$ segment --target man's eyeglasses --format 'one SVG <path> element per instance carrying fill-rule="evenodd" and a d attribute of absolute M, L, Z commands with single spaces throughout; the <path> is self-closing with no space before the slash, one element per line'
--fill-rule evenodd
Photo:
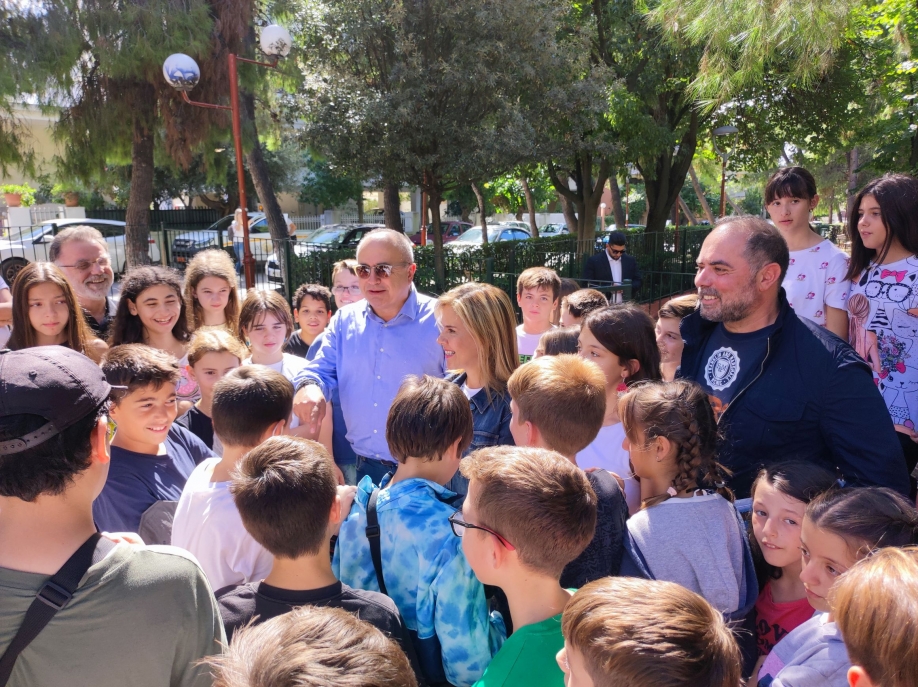
<path fill-rule="evenodd" d="M 511 544 L 503 537 L 495 531 L 483 526 L 471 524 L 466 522 L 461 519 L 461 512 L 457 511 L 448 518 L 451 525 L 452 530 L 455 535 L 461 538 L 465 529 L 476 529 L 484 531 L 494 536 L 510 551 L 514 551 L 515 547 Z"/>
<path fill-rule="evenodd" d="M 621 255 L 625 253 L 627 249 L 619 249 L 611 248 L 611 246 L 608 250 L 611 255 Z"/>
<path fill-rule="evenodd" d="M 100 269 L 108 268 L 111 264 L 110 258 L 106 256 L 103 256 L 94 261 L 81 260 L 72 265 L 57 265 L 61 268 L 74 268 L 79 271 L 86 271 L 90 269 L 95 265 L 98 265 Z"/>
<path fill-rule="evenodd" d="M 336 286 L 332 289 L 333 293 L 340 295 L 348 294 L 353 295 L 358 295 L 362 292 L 359 285 L 346 286 L 340 285 Z"/>
<path fill-rule="evenodd" d="M 371 271 L 375 271 L 376 277 L 380 279 L 385 279 L 390 277 L 394 269 L 398 267 L 407 267 L 413 263 L 406 262 L 404 263 L 391 264 L 381 263 L 373 266 L 369 265 L 361 264 L 356 265 L 354 269 L 357 275 L 361 279 L 365 279 L 369 278 Z"/>

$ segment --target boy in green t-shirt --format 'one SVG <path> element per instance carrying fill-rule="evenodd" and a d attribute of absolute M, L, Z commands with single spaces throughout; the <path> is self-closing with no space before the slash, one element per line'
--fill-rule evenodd
<path fill-rule="evenodd" d="M 563 687 L 563 675 L 554 658 L 564 643 L 561 628 L 561 615 L 571 596 L 559 583 L 561 572 L 568 563 L 579 555 L 592 539 L 596 522 L 597 498 L 584 473 L 558 453 L 538 448 L 497 446 L 480 449 L 462 461 L 461 472 L 471 481 L 462 512 L 451 517 L 454 532 L 463 537 L 463 550 L 471 568 L 482 583 L 500 587 L 506 595 L 515 631 L 504 643 L 475 687 Z"/>

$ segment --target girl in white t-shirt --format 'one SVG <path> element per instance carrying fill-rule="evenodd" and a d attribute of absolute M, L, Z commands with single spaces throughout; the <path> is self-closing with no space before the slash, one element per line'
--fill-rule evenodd
<path fill-rule="evenodd" d="M 624 480 L 624 489 L 630 513 L 639 510 L 641 490 L 632 473 L 627 450 L 622 447 L 625 432 L 618 413 L 618 397 L 632 384 L 641 380 L 660 380 L 660 352 L 655 340 L 654 323 L 648 314 L 633 304 L 617 304 L 590 312 L 584 319 L 579 336 L 579 352 L 581 357 L 598 365 L 606 377 L 606 412 L 602 427 L 593 442 L 576 455 L 576 462 L 582 469 L 601 468 L 616 474 Z"/>
<path fill-rule="evenodd" d="M 770 218 L 787 242 L 790 253 L 789 267 L 782 283 L 790 304 L 798 316 L 806 318 L 847 340 L 848 330 L 847 299 L 851 283 L 845 276 L 848 269 L 848 256 L 831 242 L 813 230 L 809 223 L 812 212 L 819 202 L 815 180 L 810 172 L 801 167 L 786 167 L 775 172 L 768 181 L 765 190 L 765 202 Z"/>
<path fill-rule="evenodd" d="M 872 368 L 874 380 L 888 408 L 911 472 L 918 463 L 918 354 L 918 210 L 918 180 L 908 175 L 888 174 L 864 187 L 855 198 L 849 219 L 852 254 L 848 276 L 853 284 L 848 306 L 851 318 L 850 343 Z"/>
<path fill-rule="evenodd" d="M 243 361 L 243 365 L 263 365 L 280 373 L 292 383 L 298 373 L 308 365 L 308 360 L 283 351 L 284 344 L 294 329 L 292 313 L 285 299 L 274 291 L 259 291 L 250 289 L 240 309 L 237 337 L 249 346 L 252 355 Z M 318 440 L 333 456 L 332 441 L 333 423 L 330 407 L 322 422 Z M 293 414 L 288 426 L 292 435 L 305 436 L 306 425 L 300 429 L 299 419 Z M 344 483 L 342 475 L 340 483 Z"/>

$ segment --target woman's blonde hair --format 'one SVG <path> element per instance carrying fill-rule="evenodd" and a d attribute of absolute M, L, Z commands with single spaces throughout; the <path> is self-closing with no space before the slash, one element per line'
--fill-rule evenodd
<path fill-rule="evenodd" d="M 57 266 L 49 262 L 37 262 L 29 264 L 22 269 L 12 284 L 12 332 L 8 345 L 10 349 L 17 350 L 37 346 L 36 333 L 29 320 L 29 292 L 35 286 L 45 283 L 50 283 L 59 287 L 67 303 L 68 319 L 64 332 L 66 340 L 64 345 L 89 357 L 98 362 L 98 355 L 90 344 L 96 338 L 86 322 L 85 317 L 71 286 L 64 275 Z"/>
<path fill-rule="evenodd" d="M 505 292 L 493 285 L 473 282 L 457 286 L 439 297 L 434 310 L 438 320 L 444 307 L 450 306 L 476 342 L 482 386 L 488 391 L 502 392 L 506 389 L 507 381 L 519 364 L 516 333 L 516 318 L 511 301 Z"/>
<path fill-rule="evenodd" d="M 213 277 L 225 280 L 230 288 L 229 298 L 224 309 L 225 325 L 228 331 L 235 331 L 237 326 L 239 311 L 239 303 L 236 285 L 236 273 L 232 259 L 225 251 L 217 249 L 210 249 L 196 254 L 187 267 L 185 274 L 184 296 L 187 311 L 191 313 L 192 329 L 196 329 L 204 324 L 204 315 L 203 308 L 194 296 L 194 292 L 198 285 L 204 278 Z"/>

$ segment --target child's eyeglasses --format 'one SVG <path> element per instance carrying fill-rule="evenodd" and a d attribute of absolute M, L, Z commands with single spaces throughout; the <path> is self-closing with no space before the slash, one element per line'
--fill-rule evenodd
<path fill-rule="evenodd" d="M 390 277 L 394 269 L 398 267 L 408 267 L 411 263 L 406 262 L 404 263 L 391 264 L 381 263 L 373 266 L 369 265 L 361 264 L 356 265 L 354 269 L 357 275 L 361 279 L 368 279 L 373 270 L 377 278 L 381 279 L 385 279 Z"/>
<path fill-rule="evenodd" d="M 461 518 L 461 512 L 457 511 L 448 518 L 452 529 L 455 535 L 461 538 L 465 529 L 476 529 L 484 531 L 494 536 L 510 551 L 514 551 L 515 547 L 509 543 L 506 539 L 496 532 L 486 527 L 465 522 Z"/>
<path fill-rule="evenodd" d="M 336 294 L 343 295 L 348 293 L 352 295 L 359 295 L 361 292 L 360 286 L 356 285 L 346 286 L 341 285 L 333 287 L 332 291 Z"/>

